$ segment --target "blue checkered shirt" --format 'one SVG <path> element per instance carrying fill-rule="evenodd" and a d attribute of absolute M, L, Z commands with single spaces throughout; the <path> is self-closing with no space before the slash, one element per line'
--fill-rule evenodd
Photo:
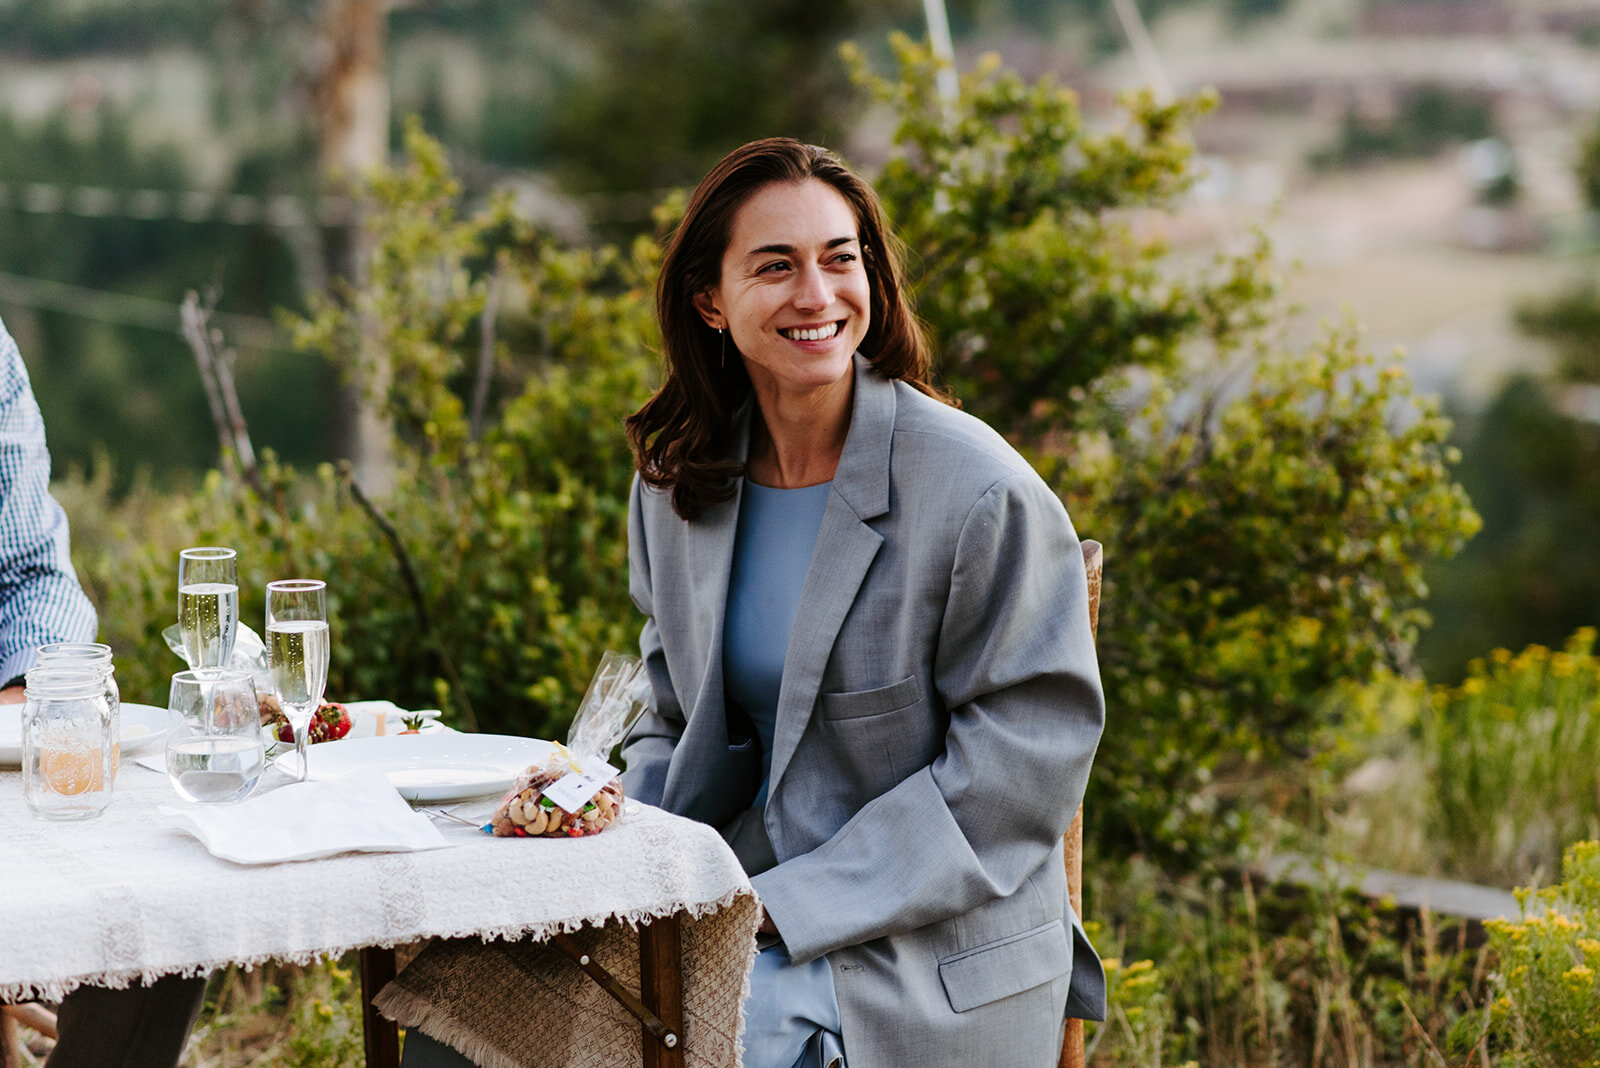
<path fill-rule="evenodd" d="M 32 664 L 37 646 L 52 641 L 93 641 L 98 627 L 95 609 L 81 589 L 70 560 L 67 516 L 48 491 L 50 464 L 43 421 L 16 343 L 0 322 L 0 685 L 18 679 Z"/>

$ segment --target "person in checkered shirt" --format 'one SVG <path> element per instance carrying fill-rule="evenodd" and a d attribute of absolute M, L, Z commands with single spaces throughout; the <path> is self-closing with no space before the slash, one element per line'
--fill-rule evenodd
<path fill-rule="evenodd" d="M 79 584 L 70 560 L 68 522 L 64 511 L 49 493 L 50 463 L 43 420 L 16 343 L 0 321 L 0 681 L 0 703 L 23 703 L 25 675 L 39 645 L 56 641 L 94 641 L 97 631 L 97 612 Z M 59 1040 L 49 1059 L 51 1068 L 156 1068 L 177 1063 L 203 997 L 206 979 L 166 976 L 149 985 L 136 984 L 123 991 L 85 985 L 70 992 L 58 1008 Z"/>

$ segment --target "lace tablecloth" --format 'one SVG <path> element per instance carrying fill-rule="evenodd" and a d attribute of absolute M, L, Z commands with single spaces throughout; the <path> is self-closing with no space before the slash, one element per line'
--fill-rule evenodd
<path fill-rule="evenodd" d="M 736 1049 L 739 1003 L 754 950 L 755 902 L 751 887 L 732 852 L 711 828 L 638 804 L 603 834 L 575 840 L 496 839 L 467 826 L 440 821 L 451 848 L 404 854 L 346 854 L 314 861 L 246 867 L 215 859 L 194 838 L 165 824 L 154 808 L 177 800 L 164 775 L 125 762 L 112 804 L 101 818 L 75 823 L 49 823 L 34 819 L 24 805 L 20 771 L 0 770 L 0 1000 L 56 999 L 84 982 L 117 987 L 167 974 L 202 975 L 231 962 L 251 966 L 271 959 L 300 962 L 365 946 L 396 946 L 432 937 L 536 940 L 589 925 L 624 932 L 641 921 L 682 911 L 685 917 L 686 1055 L 692 1062 L 733 1064 Z M 577 1063 L 569 1059 L 521 1063 Z"/>

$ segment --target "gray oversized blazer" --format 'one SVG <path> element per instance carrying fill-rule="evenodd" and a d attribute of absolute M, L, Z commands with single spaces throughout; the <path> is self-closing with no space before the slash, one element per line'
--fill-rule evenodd
<path fill-rule="evenodd" d="M 1064 1014 L 1103 1018 L 1104 973 L 1068 904 L 1060 840 L 1082 796 L 1104 718 L 1080 545 L 1061 503 L 1023 459 L 981 421 L 882 377 L 857 355 L 851 423 L 795 618 L 784 668 L 765 811 L 750 810 L 754 785 L 729 742 L 722 683 L 723 622 L 739 504 L 737 496 L 686 522 L 672 511 L 669 494 L 635 484 L 630 511 L 631 594 L 647 619 L 640 641 L 654 690 L 654 706 L 624 747 L 629 795 L 717 826 L 731 838 L 794 961 L 826 955 L 833 971 L 850 1068 L 1053 1066 Z M 741 459 L 748 442 L 747 415 L 739 433 Z"/>

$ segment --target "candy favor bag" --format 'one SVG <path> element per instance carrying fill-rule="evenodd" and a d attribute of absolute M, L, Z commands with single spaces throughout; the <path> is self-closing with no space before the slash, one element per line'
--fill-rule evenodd
<path fill-rule="evenodd" d="M 568 742 L 544 762 L 525 768 L 502 799 L 486 831 L 501 837 L 580 837 L 601 831 L 621 814 L 623 793 L 618 770 L 607 762 L 611 750 L 620 743 L 649 703 L 649 688 L 642 661 L 630 655 L 606 651 L 569 730 Z"/>

